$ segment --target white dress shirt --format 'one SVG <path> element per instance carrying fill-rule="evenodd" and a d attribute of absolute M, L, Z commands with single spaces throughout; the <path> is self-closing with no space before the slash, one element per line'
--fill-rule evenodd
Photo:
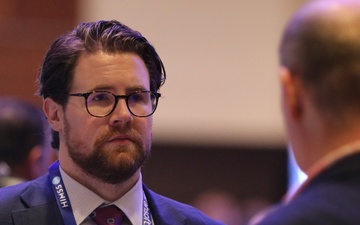
<path fill-rule="evenodd" d="M 73 179 L 63 171 L 60 166 L 60 171 L 67 193 L 69 197 L 70 203 L 73 210 L 73 214 L 77 225 L 96 225 L 88 216 L 99 206 L 103 204 L 113 204 L 122 210 L 129 220 L 132 225 L 141 225 L 143 216 L 143 198 L 144 194 L 142 186 L 142 178 L 141 173 L 139 179 L 133 188 L 126 193 L 125 195 L 113 202 L 109 202 L 103 199 L 93 192 L 84 186 Z"/>

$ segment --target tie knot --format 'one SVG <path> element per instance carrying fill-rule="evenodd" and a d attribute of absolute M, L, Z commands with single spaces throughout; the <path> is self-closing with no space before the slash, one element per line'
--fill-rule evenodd
<path fill-rule="evenodd" d="M 96 209 L 92 212 L 90 216 L 91 218 L 96 224 L 101 225 L 120 225 L 123 219 L 124 215 L 124 214 L 119 208 L 114 205 L 108 205 L 110 206 L 101 207 L 101 206 Z"/>

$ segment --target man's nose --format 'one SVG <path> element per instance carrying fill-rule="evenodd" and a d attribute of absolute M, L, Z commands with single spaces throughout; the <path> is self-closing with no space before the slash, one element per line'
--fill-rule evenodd
<path fill-rule="evenodd" d="M 116 126 L 120 124 L 127 124 L 128 122 L 133 120 L 133 116 L 127 106 L 125 99 L 118 99 L 117 105 L 116 106 L 113 111 L 110 115 L 110 122 L 109 120 L 110 125 Z"/>

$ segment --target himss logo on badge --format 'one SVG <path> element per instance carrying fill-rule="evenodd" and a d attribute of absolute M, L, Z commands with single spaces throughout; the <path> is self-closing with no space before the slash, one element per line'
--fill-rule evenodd
<path fill-rule="evenodd" d="M 67 198 L 64 192 L 64 190 L 61 184 L 60 185 L 61 179 L 59 176 L 57 176 L 53 178 L 52 183 L 55 187 L 56 193 L 58 197 L 59 202 L 62 208 L 65 208 L 69 206 Z"/>

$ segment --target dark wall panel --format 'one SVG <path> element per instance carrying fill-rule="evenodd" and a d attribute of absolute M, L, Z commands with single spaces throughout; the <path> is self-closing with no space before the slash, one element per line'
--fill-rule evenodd
<path fill-rule="evenodd" d="M 272 203 L 280 200 L 286 191 L 287 185 L 287 154 L 285 148 L 274 149 L 242 147 L 235 148 L 221 147 L 183 146 L 159 145 L 153 145 L 152 157 L 143 169 L 144 180 L 147 185 L 158 192 L 184 202 L 191 203 L 196 196 L 207 190 L 220 190 L 230 193 L 240 201 L 251 199 L 260 198 Z"/>

